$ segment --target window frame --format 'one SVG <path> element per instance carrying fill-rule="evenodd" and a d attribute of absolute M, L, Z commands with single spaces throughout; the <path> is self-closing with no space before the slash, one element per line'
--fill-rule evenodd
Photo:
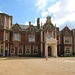
<path fill-rule="evenodd" d="M 31 46 L 29 45 L 27 45 L 25 47 L 25 54 L 27 55 L 31 54 Z M 28 46 L 30 47 L 30 53 L 26 53 L 27 47 Z"/>
<path fill-rule="evenodd" d="M 38 50 L 38 46 L 34 45 L 33 48 L 33 53 L 34 55 L 38 54 Z M 34 53 L 34 46 L 36 46 L 37 48 L 37 53 Z"/>
<path fill-rule="evenodd" d="M 35 35 L 29 35 L 29 42 L 35 42 Z M 32 40 L 34 41 L 30 40 L 30 36 L 34 36 L 34 40 Z"/>
<path fill-rule="evenodd" d="M 16 54 L 15 53 L 15 46 L 14 45 L 11 45 L 10 48 L 10 54 Z M 14 46 L 13 47 L 14 50 L 13 53 L 11 53 L 11 46 Z"/>
<path fill-rule="evenodd" d="M 18 55 L 23 54 L 23 46 L 21 45 L 18 46 Z M 19 53 L 19 47 L 20 46 L 22 47 L 22 53 Z"/>

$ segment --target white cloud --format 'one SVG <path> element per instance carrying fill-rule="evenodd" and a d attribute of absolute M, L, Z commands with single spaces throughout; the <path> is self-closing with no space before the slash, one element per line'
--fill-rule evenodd
<path fill-rule="evenodd" d="M 25 22 L 25 25 L 29 25 L 29 22 Z"/>
<path fill-rule="evenodd" d="M 41 13 L 43 18 L 44 17 L 45 17 L 49 14 L 47 13 L 49 12 L 45 11 Z"/>
<path fill-rule="evenodd" d="M 56 22 L 57 26 L 61 27 L 63 24 L 63 26 L 67 25 L 67 27 L 70 23 L 71 25 L 70 26 L 71 28 L 75 27 L 75 21 L 74 23 L 75 19 L 75 0 L 60 0 L 51 5 L 50 6 L 50 1 L 52 0 L 48 1 L 50 0 L 45 0 L 45 4 L 44 5 L 44 0 L 39 0 L 37 3 L 38 8 L 41 10 L 42 10 L 41 15 L 42 16 L 41 21 L 45 22 L 45 19 L 44 18 L 49 15 L 53 16 L 52 17 L 52 21 L 54 25 Z M 54 1 L 55 0 L 53 0 L 53 1 Z M 42 6 L 43 6 L 43 7 L 42 8 Z"/>
<path fill-rule="evenodd" d="M 0 12 L 1 13 L 2 13 L 1 9 Z"/>
<path fill-rule="evenodd" d="M 46 0 L 38 0 L 35 5 L 38 7 L 38 10 L 43 10 L 46 5 Z"/>

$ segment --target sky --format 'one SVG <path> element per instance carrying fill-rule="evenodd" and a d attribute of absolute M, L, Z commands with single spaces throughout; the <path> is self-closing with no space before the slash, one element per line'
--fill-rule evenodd
<path fill-rule="evenodd" d="M 35 24 L 36 26 L 36 22 L 37 18 L 40 18 L 40 24 L 42 21 L 43 25 L 46 21 L 46 17 L 48 16 L 51 16 L 52 17 L 51 19 L 53 24 L 60 28 L 61 31 L 65 26 L 67 26 L 71 29 L 75 29 L 75 0 L 0 0 L 0 13 L 5 13 L 9 15 L 13 16 L 13 24 L 17 23 L 23 25 L 28 25 L 30 20 L 34 26 Z"/>

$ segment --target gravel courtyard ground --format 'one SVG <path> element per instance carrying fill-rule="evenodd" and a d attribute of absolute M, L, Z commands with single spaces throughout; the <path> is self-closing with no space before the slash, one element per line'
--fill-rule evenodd
<path fill-rule="evenodd" d="M 15 58 L 12 57 L 10 58 L 0 58 L 0 75 L 75 75 L 75 58 L 48 58 L 48 60 L 47 60 L 44 58 L 31 58 L 17 57 L 13 57 Z"/>

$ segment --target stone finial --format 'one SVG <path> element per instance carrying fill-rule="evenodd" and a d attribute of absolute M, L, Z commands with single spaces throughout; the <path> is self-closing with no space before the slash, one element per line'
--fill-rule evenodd
<path fill-rule="evenodd" d="M 51 16 L 47 16 L 46 18 L 46 20 L 47 18 L 46 23 L 51 23 Z"/>

